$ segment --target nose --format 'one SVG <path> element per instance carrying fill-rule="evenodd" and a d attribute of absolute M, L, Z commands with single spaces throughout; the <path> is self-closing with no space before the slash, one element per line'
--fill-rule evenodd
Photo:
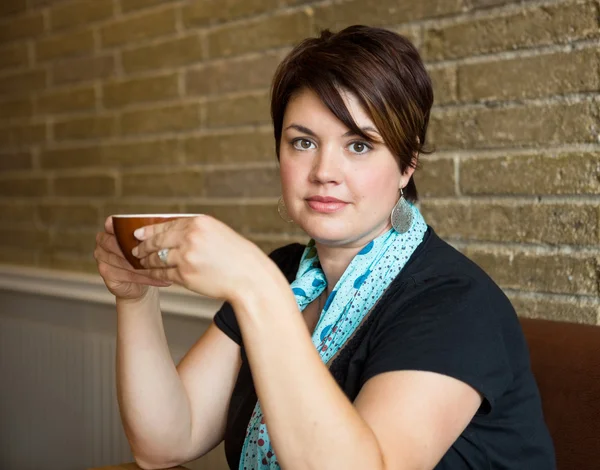
<path fill-rule="evenodd" d="M 311 181 L 322 184 L 333 183 L 340 183 L 342 179 L 342 170 L 339 152 L 332 146 L 322 146 L 316 155 L 313 161 L 313 165 L 311 171 Z"/>

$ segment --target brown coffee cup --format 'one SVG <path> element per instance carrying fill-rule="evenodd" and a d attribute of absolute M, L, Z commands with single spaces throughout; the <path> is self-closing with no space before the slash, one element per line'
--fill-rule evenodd
<path fill-rule="evenodd" d="M 187 217 L 194 217 L 201 214 L 183 214 L 171 213 L 169 214 L 124 214 L 112 215 L 113 227 L 118 244 L 127 260 L 136 269 L 144 269 L 139 260 L 132 253 L 133 248 L 141 242 L 134 236 L 134 231 L 142 227 L 162 223 L 170 220 Z"/>

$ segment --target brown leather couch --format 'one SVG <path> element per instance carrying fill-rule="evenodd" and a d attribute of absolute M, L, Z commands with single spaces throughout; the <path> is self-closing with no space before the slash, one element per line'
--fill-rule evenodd
<path fill-rule="evenodd" d="M 557 458 L 558 470 L 600 470 L 600 327 L 594 326 L 535 319 L 522 318 L 521 322 L 530 350 L 532 369 L 540 390 L 546 421 L 554 441 Z"/>

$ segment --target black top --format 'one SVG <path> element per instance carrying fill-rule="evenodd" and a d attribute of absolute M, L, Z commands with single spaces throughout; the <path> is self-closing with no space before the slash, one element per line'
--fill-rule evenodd
<path fill-rule="evenodd" d="M 330 372 L 352 402 L 367 380 L 380 373 L 401 370 L 422 370 L 435 372 L 456 378 L 470 385 L 484 397 L 481 407 L 470 423 L 436 466 L 435 470 L 500 469 L 555 470 L 556 466 L 552 441 L 544 421 L 538 389 L 530 368 L 528 349 L 515 310 L 499 287 L 476 264 L 439 238 L 429 226 L 424 240 L 386 291 L 357 332 L 344 347 L 330 367 Z M 225 303 L 215 316 L 215 324 L 234 341 L 242 346 L 242 366 L 230 401 L 225 436 L 225 449 L 229 467 L 237 470 L 248 423 L 257 399 L 239 327 L 231 306 Z M 291 283 L 294 280 L 304 246 L 293 244 L 276 250 L 270 255 Z"/>

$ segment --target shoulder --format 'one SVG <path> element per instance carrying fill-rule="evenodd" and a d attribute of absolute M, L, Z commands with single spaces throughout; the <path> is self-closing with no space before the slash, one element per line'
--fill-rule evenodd
<path fill-rule="evenodd" d="M 430 227 L 428 236 L 422 247 L 403 273 L 403 283 L 413 295 L 418 294 L 426 296 L 435 301 L 442 294 L 445 300 L 457 300 L 466 296 L 473 300 L 477 298 L 481 301 L 489 302 L 490 300 L 497 301 L 506 299 L 504 293 L 491 277 L 479 266 L 465 255 L 441 238 Z"/>
<path fill-rule="evenodd" d="M 269 254 L 269 258 L 275 263 L 290 282 L 294 280 L 299 264 L 301 258 L 305 248 L 304 245 L 297 243 L 293 243 L 278 248 L 274 250 Z"/>
<path fill-rule="evenodd" d="M 431 321 L 443 329 L 452 324 L 459 329 L 468 327 L 472 330 L 478 330 L 497 327 L 507 327 L 519 326 L 515 310 L 504 293 L 488 274 L 466 256 L 442 239 L 430 228 L 426 239 L 390 288 L 382 307 L 382 311 L 378 322 L 380 327 L 385 329 L 392 324 L 402 324 L 406 326 L 412 323 L 421 324 Z"/>

